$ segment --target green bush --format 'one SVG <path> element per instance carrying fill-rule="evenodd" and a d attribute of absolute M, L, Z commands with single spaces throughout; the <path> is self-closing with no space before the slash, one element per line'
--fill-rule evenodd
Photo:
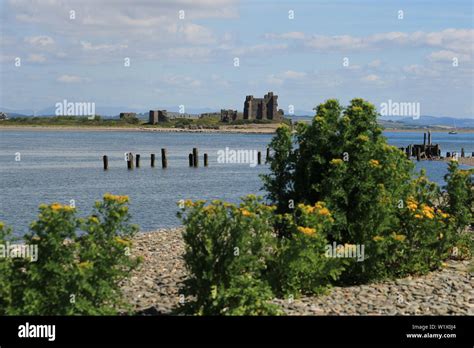
<path fill-rule="evenodd" d="M 206 206 L 205 201 L 186 201 L 179 215 L 186 227 L 184 234 L 185 248 L 184 260 L 190 275 L 185 281 L 183 291 L 188 298 L 181 310 L 187 313 L 205 315 L 233 314 L 246 315 L 270 315 L 279 313 L 276 306 L 268 303 L 272 298 L 272 292 L 269 284 L 266 280 L 267 265 L 276 255 L 276 238 L 273 233 L 272 224 L 273 209 L 261 204 L 255 196 L 247 196 L 239 207 L 216 200 Z"/>
<path fill-rule="evenodd" d="M 327 234 L 334 222 L 329 211 L 323 202 L 318 202 L 313 206 L 299 205 L 294 216 L 287 214 L 282 217 L 283 223 L 292 234 L 292 238 L 282 238 L 280 246 L 274 276 L 277 285 L 275 290 L 279 293 L 296 297 L 301 294 L 319 294 L 325 292 L 333 282 L 337 280 L 350 260 L 333 257 L 327 254 L 327 248 L 330 244 L 327 239 Z"/>
<path fill-rule="evenodd" d="M 13 259 L 8 258 L 0 260 L 1 277 L 0 292 L 0 314 L 17 315 L 87 315 L 116 314 L 118 306 L 123 305 L 119 285 L 138 264 L 140 260 L 130 257 L 131 240 L 138 227 L 129 224 L 128 201 L 128 197 L 105 194 L 102 202 L 97 202 L 93 214 L 85 220 L 76 217 L 75 208 L 56 203 L 49 205 L 41 205 L 38 220 L 31 225 L 31 232 L 25 235 L 24 244 L 37 247 L 38 259 L 34 261 L 23 258 Z M 1 227 L 0 232 L 0 242 L 4 243 L 11 240 L 11 231 Z"/>
<path fill-rule="evenodd" d="M 263 176 L 264 186 L 271 202 L 277 206 L 277 212 L 281 214 L 291 214 L 298 203 L 313 205 L 318 201 L 325 202 L 335 221 L 327 235 L 329 243 L 365 245 L 365 262 L 354 262 L 347 266 L 340 280 L 343 284 L 364 282 L 374 279 L 400 276 L 411 273 L 425 272 L 438 267 L 459 234 L 452 225 L 453 220 L 466 222 L 466 209 L 455 208 L 463 218 L 454 216 L 452 220 L 444 218 L 435 209 L 441 198 L 439 187 L 425 179 L 414 179 L 414 165 L 399 149 L 388 145 L 377 122 L 377 112 L 373 105 L 361 99 L 354 99 L 347 108 L 343 108 L 337 100 L 328 100 L 316 108 L 316 115 L 310 125 L 297 123 L 295 136 L 287 127 L 280 128 L 270 145 L 274 154 L 270 161 L 270 174 Z M 465 194 L 461 195 L 461 188 L 454 188 L 455 184 L 451 184 L 456 199 L 450 199 L 451 205 L 460 207 L 468 201 Z M 415 199 L 418 206 L 428 214 L 408 214 L 406 206 L 411 199 Z M 286 226 L 276 224 L 280 236 L 291 237 L 295 232 Z"/>

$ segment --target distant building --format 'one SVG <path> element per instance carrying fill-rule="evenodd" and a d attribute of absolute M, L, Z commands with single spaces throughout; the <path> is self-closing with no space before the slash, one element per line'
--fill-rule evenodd
<path fill-rule="evenodd" d="M 2 112 L 0 112 L 0 120 L 8 120 L 8 117 L 6 113 Z"/>
<path fill-rule="evenodd" d="M 150 110 L 149 113 L 149 124 L 153 125 L 158 123 L 159 122 L 159 118 L 158 112 L 159 114 L 159 110 Z"/>
<path fill-rule="evenodd" d="M 244 104 L 244 109 L 243 118 L 247 120 L 276 120 L 274 121 L 282 120 L 283 116 L 283 110 L 278 110 L 278 101 L 277 103 L 278 96 L 273 94 L 273 92 L 269 92 L 262 98 L 255 98 L 251 95 L 246 97 Z"/>
<path fill-rule="evenodd" d="M 198 119 L 199 115 L 190 114 L 184 113 L 173 112 L 169 112 L 166 110 L 150 110 L 149 113 L 149 123 L 151 124 L 155 124 L 165 122 L 167 122 L 174 119 Z"/>
<path fill-rule="evenodd" d="M 220 116 L 221 122 L 231 122 L 237 120 L 239 115 L 238 114 L 237 110 L 227 109 L 221 109 Z"/>
<path fill-rule="evenodd" d="M 136 113 L 130 112 L 122 112 L 124 113 L 120 113 L 120 117 L 121 119 L 126 118 L 136 118 Z"/>

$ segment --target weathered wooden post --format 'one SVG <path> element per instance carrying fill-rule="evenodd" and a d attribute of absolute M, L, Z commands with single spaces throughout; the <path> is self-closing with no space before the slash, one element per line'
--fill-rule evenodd
<path fill-rule="evenodd" d="M 408 156 L 409 158 L 413 156 L 413 148 L 412 144 L 409 144 L 408 149 L 409 149 L 408 152 Z"/>
<path fill-rule="evenodd" d="M 423 145 L 426 145 L 426 133 L 424 133 Z"/>
<path fill-rule="evenodd" d="M 192 155 L 193 153 L 193 165 L 194 167 L 198 167 L 198 150 L 197 148 L 193 148 Z"/>
<path fill-rule="evenodd" d="M 446 155 L 447 158 L 451 157 L 451 153 L 449 152 L 447 152 Z"/>
<path fill-rule="evenodd" d="M 417 161 L 420 161 L 421 155 L 421 149 L 422 148 L 418 147 L 416 149 L 416 155 Z"/>
<path fill-rule="evenodd" d="M 464 158 L 465 157 L 465 153 L 464 148 L 461 148 L 461 157 Z"/>
<path fill-rule="evenodd" d="M 257 156 L 258 165 L 261 165 L 261 153 L 262 152 L 258 151 Z"/>
<path fill-rule="evenodd" d="M 136 168 L 139 168 L 140 166 L 140 154 L 136 154 L 135 158 L 136 162 Z"/>
<path fill-rule="evenodd" d="M 151 167 L 155 167 L 155 154 L 151 154 Z"/>
<path fill-rule="evenodd" d="M 405 150 L 405 151 L 407 158 L 410 158 L 410 153 L 409 150 L 410 152 L 410 148 L 408 145 Z"/>
<path fill-rule="evenodd" d="M 103 164 L 104 170 L 107 170 L 108 168 L 108 156 L 104 155 L 103 158 Z"/>
<path fill-rule="evenodd" d="M 129 169 L 133 169 L 133 155 L 130 151 L 127 155 L 127 168 Z"/>
<path fill-rule="evenodd" d="M 163 148 L 161 150 L 162 167 L 163 169 L 167 168 L 167 159 L 166 150 L 167 149 Z"/>
<path fill-rule="evenodd" d="M 266 163 L 269 162 L 270 158 L 270 149 L 271 148 L 267 147 L 266 152 Z"/>
<path fill-rule="evenodd" d="M 194 163 L 193 158 L 193 154 L 191 153 L 190 152 L 188 156 L 189 162 L 189 167 L 193 167 L 194 164 L 192 163 Z"/>
<path fill-rule="evenodd" d="M 204 155 L 204 166 L 207 167 L 208 165 L 208 155 L 206 152 Z"/>
<path fill-rule="evenodd" d="M 431 133 L 432 132 L 428 131 L 428 145 L 431 145 Z"/>

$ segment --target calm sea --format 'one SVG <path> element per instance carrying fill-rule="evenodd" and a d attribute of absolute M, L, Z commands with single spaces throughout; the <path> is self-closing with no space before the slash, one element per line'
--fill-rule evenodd
<path fill-rule="evenodd" d="M 0 133 L 0 220 L 13 227 L 16 235 L 23 235 L 28 229 L 29 223 L 36 218 L 38 205 L 42 203 L 60 202 L 67 205 L 73 199 L 81 215 L 89 214 L 95 200 L 100 199 L 105 192 L 130 196 L 133 222 L 139 224 L 142 231 L 180 225 L 176 215 L 177 207 L 176 202 L 182 199 L 221 199 L 237 203 L 241 196 L 252 193 L 262 194 L 260 175 L 268 170 L 266 165 L 251 167 L 247 164 L 217 164 L 217 151 L 227 148 L 255 150 L 262 151 L 262 157 L 272 135 L 237 134 L 175 133 L 135 132 L 36 131 L 1 131 Z M 449 135 L 445 133 L 433 133 L 433 142 L 441 145 L 442 151 L 460 151 L 462 146 L 469 155 L 474 151 L 474 134 Z M 386 132 L 387 140 L 394 145 L 401 146 L 422 142 L 422 133 L 406 133 Z M 418 168 L 425 167 L 431 180 L 442 184 L 447 164 L 443 162 L 426 162 L 417 163 Z M 141 168 L 127 171 L 123 153 L 130 152 L 141 154 Z M 188 168 L 188 155 L 193 147 L 198 147 L 201 163 L 199 168 Z M 168 166 L 166 170 L 161 169 L 160 148 L 166 148 L 168 153 Z M 109 171 L 104 171 L 102 165 L 103 154 L 109 155 Z M 206 152 L 209 156 L 209 168 L 202 167 L 202 156 Z M 156 168 L 150 168 L 150 153 L 157 155 Z"/>

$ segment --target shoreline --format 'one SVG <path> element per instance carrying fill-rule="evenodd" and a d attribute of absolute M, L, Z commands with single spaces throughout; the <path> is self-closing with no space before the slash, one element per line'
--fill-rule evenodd
<path fill-rule="evenodd" d="M 90 131 L 95 132 L 99 131 L 112 132 L 147 132 L 170 133 L 226 133 L 249 134 L 274 134 L 280 124 L 263 124 L 224 126 L 218 129 L 187 129 L 177 128 L 155 127 L 117 127 L 95 126 L 69 126 L 53 125 L 49 126 L 41 125 L 0 125 L 0 131 L 81 131 L 85 132 Z M 403 129 L 395 128 L 393 129 L 384 129 L 383 132 L 414 133 L 421 133 L 429 131 L 433 133 L 448 133 L 449 130 L 433 129 L 428 128 L 424 129 Z M 470 134 L 474 133 L 474 129 L 457 129 L 458 134 Z"/>
<path fill-rule="evenodd" d="M 180 128 L 150 127 L 111 127 L 89 126 L 34 126 L 30 125 L 20 126 L 0 125 L 0 131 L 66 131 L 97 132 L 146 132 L 169 133 L 226 133 L 249 134 L 274 134 L 279 125 L 275 124 L 276 125 L 261 124 L 263 125 L 241 126 L 223 126 L 219 129 L 184 129 Z"/>
<path fill-rule="evenodd" d="M 451 315 L 473 315 L 469 302 L 471 289 L 469 265 L 470 261 L 460 261 L 448 260 L 445 267 L 421 276 L 416 276 L 345 287 L 334 286 L 328 294 L 320 296 L 303 296 L 292 301 L 275 297 L 271 302 L 280 305 L 286 315 Z M 122 286 L 123 296 L 132 307 L 136 315 L 172 315 L 180 300 L 180 287 L 187 274 L 183 258 L 185 249 L 182 235 L 183 227 L 179 227 L 139 233 L 134 238 L 131 255 L 143 257 L 143 263 Z M 452 284 L 456 284 L 456 291 L 452 291 Z M 400 294 L 406 300 L 399 302 Z"/>

